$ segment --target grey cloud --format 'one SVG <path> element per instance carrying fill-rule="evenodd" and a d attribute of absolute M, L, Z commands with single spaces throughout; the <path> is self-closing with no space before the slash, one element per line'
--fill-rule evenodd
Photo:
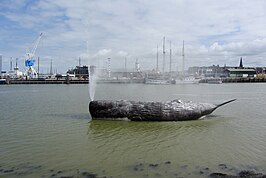
<path fill-rule="evenodd" d="M 168 44 L 172 40 L 173 59 L 176 65 L 180 67 L 182 44 L 182 40 L 185 40 L 186 48 L 186 66 L 195 65 L 222 64 L 227 63 L 233 64 L 243 55 L 251 65 L 257 64 L 266 65 L 266 63 L 261 62 L 265 55 L 264 50 L 266 46 L 266 31 L 264 30 L 266 26 L 266 2 L 262 0 L 226 0 L 222 1 L 214 0 L 171 0 L 163 1 L 159 0 L 149 1 L 135 0 L 137 1 L 123 0 L 108 1 L 102 0 L 77 0 L 73 1 L 57 0 L 45 0 L 32 4 L 31 9 L 40 13 L 34 17 L 29 14 L 21 14 L 9 13 L 5 16 L 14 21 L 18 22 L 23 28 L 32 27 L 43 29 L 46 36 L 43 40 L 43 47 L 38 51 L 40 55 L 50 55 L 58 58 L 58 62 L 81 56 L 86 58 L 86 41 L 89 41 L 89 56 L 92 61 L 102 57 L 102 61 L 111 56 L 113 63 L 117 62 L 117 67 L 122 66 L 121 61 L 124 61 L 125 56 L 128 56 L 128 61 L 132 63 L 138 58 L 143 68 L 150 68 L 150 66 L 155 66 L 156 52 L 156 46 L 159 45 L 160 55 L 160 63 L 162 56 L 162 37 L 166 36 Z M 106 50 L 111 50 L 104 55 L 99 55 Z M 27 20 L 27 24 L 21 23 L 24 18 Z M 69 66 L 62 64 L 62 68 Z M 167 43 L 167 50 L 169 51 L 169 46 Z"/>

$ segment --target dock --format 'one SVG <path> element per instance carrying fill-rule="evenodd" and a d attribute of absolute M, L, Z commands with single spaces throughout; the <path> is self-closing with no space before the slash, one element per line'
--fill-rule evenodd
<path fill-rule="evenodd" d="M 221 78 L 223 84 L 224 83 L 259 83 L 266 82 L 266 78 L 262 78 L 250 77 L 240 77 L 238 78 Z M 208 79 L 202 79 L 198 82 L 201 83 L 208 83 Z"/>
<path fill-rule="evenodd" d="M 5 84 L 88 84 L 88 80 L 68 80 L 70 81 L 64 80 L 10 80 L 6 82 L 9 82 Z"/>
<path fill-rule="evenodd" d="M 2 84 L 17 84 L 15 85 L 24 84 L 87 84 L 90 82 L 87 80 L 63 80 L 39 79 L 25 80 L 7 79 L 6 81 L 1 83 Z M 245 78 L 221 78 L 223 84 L 224 83 L 262 83 L 266 82 L 266 78 L 247 77 Z M 101 80 L 101 79 L 97 81 L 97 83 L 112 84 L 121 84 L 140 83 L 145 83 L 145 80 L 141 79 L 125 80 L 115 79 L 117 80 Z M 201 83 L 208 83 L 208 79 L 202 79 L 198 82 Z"/>

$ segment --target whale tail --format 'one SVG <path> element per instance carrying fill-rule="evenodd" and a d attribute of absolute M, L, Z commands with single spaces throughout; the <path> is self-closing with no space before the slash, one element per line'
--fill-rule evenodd
<path fill-rule="evenodd" d="M 228 101 L 227 101 L 218 105 L 217 105 L 216 109 L 217 108 L 224 105 L 234 101 L 237 99 L 233 99 Z"/>

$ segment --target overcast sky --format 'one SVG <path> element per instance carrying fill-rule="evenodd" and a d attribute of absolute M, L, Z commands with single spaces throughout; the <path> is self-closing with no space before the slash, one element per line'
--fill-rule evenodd
<path fill-rule="evenodd" d="M 182 41 L 185 40 L 185 68 L 191 66 L 225 65 L 238 66 L 240 57 L 243 57 L 244 66 L 266 66 L 266 0 L 260 0 L 134 0 L 1 0 L 0 7 L 0 52 L 3 56 L 4 69 L 9 71 L 10 57 L 19 58 L 19 66 L 23 69 L 24 58 L 26 48 L 31 49 L 38 35 L 42 32 L 44 33 L 35 55 L 41 57 L 41 72 L 48 72 L 51 59 L 53 60 L 53 68 L 60 72 L 64 72 L 68 69 L 76 66 L 80 56 L 82 65 L 95 64 L 105 66 L 107 58 L 111 58 L 111 68 L 124 68 L 127 57 L 127 66 L 133 66 L 137 58 L 142 69 L 151 69 L 156 68 L 156 58 L 157 44 L 159 48 L 159 68 L 162 69 L 162 38 L 166 36 L 166 72 L 169 68 L 169 46 L 171 40 L 172 46 L 172 56 L 173 64 L 172 69 L 181 69 L 182 51 Z"/>

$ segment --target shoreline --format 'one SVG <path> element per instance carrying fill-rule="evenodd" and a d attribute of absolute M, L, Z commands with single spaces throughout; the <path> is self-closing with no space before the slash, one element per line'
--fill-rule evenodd
<path fill-rule="evenodd" d="M 245 78 L 221 78 L 223 84 L 224 83 L 264 83 L 266 82 L 266 78 L 259 78 L 251 77 L 247 77 Z M 201 83 L 208 83 L 208 79 L 202 79 L 198 82 Z"/>
<path fill-rule="evenodd" d="M 134 165 L 128 165 L 123 168 L 128 174 L 123 176 L 127 177 L 130 175 L 136 177 L 199 177 L 222 178 L 241 178 L 245 177 L 254 178 L 262 178 L 266 177 L 265 170 L 261 170 L 254 168 L 240 169 L 242 170 L 237 169 L 232 166 L 229 166 L 225 164 L 221 164 L 217 165 L 217 167 L 213 169 L 203 165 L 197 166 L 191 170 L 189 165 L 181 165 L 174 170 L 171 169 L 171 164 L 174 164 L 170 161 L 167 161 L 159 163 L 138 163 Z M 71 178 L 78 177 L 83 178 L 87 177 L 94 178 L 114 178 L 118 176 L 114 175 L 106 170 L 100 170 L 96 171 L 88 170 L 88 168 L 75 168 L 75 166 L 71 169 L 55 169 L 45 165 L 37 164 L 33 164 L 29 162 L 24 162 L 26 163 L 21 163 L 15 166 L 9 167 L 3 166 L 5 165 L 0 165 L 0 176 L 7 177 L 30 177 L 34 176 L 45 177 L 64 177 Z M 120 175 L 119 177 L 124 175 Z"/>
<path fill-rule="evenodd" d="M 90 82 L 87 80 L 42 80 L 37 79 L 35 80 L 18 80 L 8 79 L 3 83 L 0 84 L 2 85 L 6 85 L 13 84 L 17 85 L 24 84 L 87 84 Z M 224 83 L 266 83 L 266 78 L 256 78 L 252 77 L 254 78 L 221 78 L 223 84 Z M 97 83 L 110 84 L 145 84 L 145 82 L 143 79 L 133 80 L 122 80 L 119 79 L 115 80 L 101 80 L 97 81 Z M 202 79 L 197 83 L 208 83 L 208 79 Z M 198 84 L 196 83 L 190 83 L 193 84 Z M 176 85 L 174 84 L 168 84 L 171 85 Z"/>

